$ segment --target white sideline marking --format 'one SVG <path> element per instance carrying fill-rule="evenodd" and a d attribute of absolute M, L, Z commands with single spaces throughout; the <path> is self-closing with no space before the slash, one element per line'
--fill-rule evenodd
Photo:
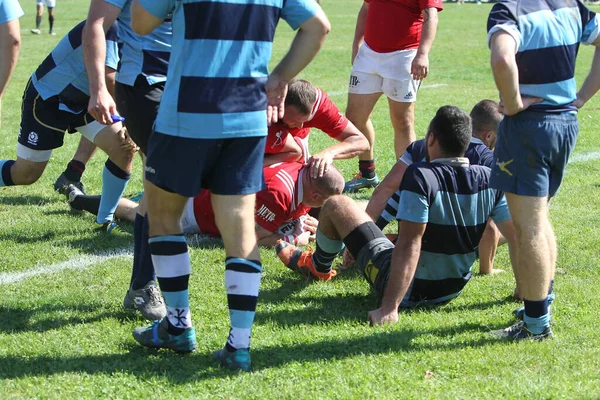
<path fill-rule="evenodd" d="M 448 84 L 442 83 L 437 83 L 435 84 L 430 84 L 432 85 L 424 84 L 426 85 L 421 85 L 420 88 L 424 88 L 426 89 L 442 87 L 448 86 Z M 347 90 L 345 91 L 335 91 L 325 92 L 330 96 L 334 96 L 343 95 L 348 93 Z"/>
<path fill-rule="evenodd" d="M 0 285 L 4 285 L 16 282 L 30 278 L 34 276 L 49 274 L 53 274 L 68 269 L 72 269 L 81 270 L 86 269 L 94 264 L 119 257 L 129 256 L 133 254 L 130 248 L 123 248 L 112 251 L 101 252 L 93 255 L 86 255 L 58 263 L 49 265 L 42 265 L 25 271 L 0 273 Z"/>
<path fill-rule="evenodd" d="M 581 154 L 577 154 L 570 157 L 569 164 L 583 162 L 598 159 L 600 158 L 600 152 L 596 151 L 598 152 L 593 152 Z"/>

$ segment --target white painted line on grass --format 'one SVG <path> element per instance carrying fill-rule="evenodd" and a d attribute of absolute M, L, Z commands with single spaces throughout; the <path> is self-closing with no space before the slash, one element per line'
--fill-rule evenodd
<path fill-rule="evenodd" d="M 132 256 L 131 248 L 123 248 L 115 250 L 97 253 L 97 254 L 86 255 L 58 263 L 49 265 L 42 265 L 25 271 L 0 273 L 0 285 L 4 285 L 9 284 L 30 278 L 34 276 L 57 273 L 69 269 L 75 269 L 79 270 L 86 269 L 95 264 L 115 258 L 128 256 Z"/>
<path fill-rule="evenodd" d="M 600 157 L 600 151 L 595 151 L 597 152 L 582 153 L 584 154 L 577 154 L 570 157 L 569 164 L 584 162 L 599 159 Z"/>

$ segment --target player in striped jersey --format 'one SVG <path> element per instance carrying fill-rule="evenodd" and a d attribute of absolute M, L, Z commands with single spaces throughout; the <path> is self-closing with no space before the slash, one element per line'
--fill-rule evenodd
<path fill-rule="evenodd" d="M 458 296 L 470 279 L 476 249 L 489 217 L 493 218 L 509 241 L 514 242 L 514 232 L 503 193 L 489 188 L 490 168 L 470 164 L 465 155 L 471 136 L 471 124 L 469 116 L 457 107 L 445 106 L 438 110 L 431 122 L 425 140 L 427 162 L 415 162 L 406 169 L 401 186 L 400 206 L 396 217 L 399 221 L 398 239 L 395 245 L 389 241 L 368 215 L 350 198 L 343 196 L 334 196 L 326 202 L 322 209 L 316 237 L 317 247 L 315 252 L 302 252 L 289 245 L 278 246 L 278 255 L 286 265 L 291 263 L 306 264 L 322 273 L 329 271 L 335 258 L 345 244 L 361 269 L 366 279 L 382 298 L 381 307 L 369 313 L 369 319 L 372 324 L 397 323 L 399 307 L 412 307 L 422 304 L 441 304 Z"/>

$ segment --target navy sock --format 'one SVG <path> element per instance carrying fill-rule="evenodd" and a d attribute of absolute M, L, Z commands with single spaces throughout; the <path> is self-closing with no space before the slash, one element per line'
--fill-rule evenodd
<path fill-rule="evenodd" d="M 12 165 L 16 162 L 13 160 L 0 160 L 0 187 L 7 186 L 12 186 L 15 184 L 14 183 L 11 176 L 11 169 Z"/>
<path fill-rule="evenodd" d="M 80 196 L 76 196 L 71 203 L 74 208 L 80 210 L 84 210 L 95 215 L 99 214 L 98 213 L 101 200 L 101 196 L 97 195 L 93 196 L 82 195 Z"/>
<path fill-rule="evenodd" d="M 151 254 L 152 254 L 148 243 L 149 237 L 149 219 L 147 213 L 143 218 L 143 223 L 141 239 L 139 260 L 137 274 L 134 279 L 131 287 L 135 290 L 142 288 L 150 281 L 156 281 L 156 276 Z"/>
<path fill-rule="evenodd" d="M 525 312 L 526 315 L 532 318 L 537 318 L 541 317 L 546 314 L 548 314 L 548 302 L 547 298 L 540 301 L 536 301 L 524 300 Z"/>
<path fill-rule="evenodd" d="M 365 178 L 370 179 L 375 177 L 375 164 L 374 160 L 360 160 L 359 163 L 359 170 L 363 178 Z"/>
<path fill-rule="evenodd" d="M 36 14 L 36 29 L 39 29 L 41 24 L 42 18 L 41 16 L 37 16 Z"/>
<path fill-rule="evenodd" d="M 71 160 L 68 164 L 64 172 L 63 172 L 65 176 L 69 181 L 78 182 L 81 180 L 82 175 L 84 172 L 86 167 L 84 163 L 76 160 Z"/>
<path fill-rule="evenodd" d="M 143 230 L 144 217 L 137 213 L 134 222 L 134 228 L 133 232 L 134 238 L 134 250 L 132 271 L 129 288 L 133 288 L 133 284 L 135 279 L 139 273 L 139 268 Z"/>

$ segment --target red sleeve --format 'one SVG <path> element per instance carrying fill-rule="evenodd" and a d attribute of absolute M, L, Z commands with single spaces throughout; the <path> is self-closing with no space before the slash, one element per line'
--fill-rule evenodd
<path fill-rule="evenodd" d="M 423 10 L 427 8 L 435 8 L 439 11 L 438 12 L 443 10 L 443 5 L 442 0 L 419 0 L 420 5 L 420 9 Z"/>
<path fill-rule="evenodd" d="M 286 211 L 287 207 L 285 206 L 286 202 L 281 193 L 270 191 L 269 189 L 265 189 L 257 193 L 256 202 L 255 222 L 269 232 L 276 232 L 281 225 L 288 219 Z"/>
<path fill-rule="evenodd" d="M 285 140 L 288 133 L 287 128 L 279 124 L 272 124 L 268 129 L 268 133 L 265 148 L 265 154 L 277 154 L 281 152 L 285 144 Z"/>
<path fill-rule="evenodd" d="M 339 135 L 346 127 L 348 123 L 348 119 L 341 113 L 337 107 L 329 98 L 325 93 L 321 91 L 322 95 L 321 102 L 313 118 L 304 125 L 306 126 L 313 127 L 321 130 L 333 138 Z"/>

